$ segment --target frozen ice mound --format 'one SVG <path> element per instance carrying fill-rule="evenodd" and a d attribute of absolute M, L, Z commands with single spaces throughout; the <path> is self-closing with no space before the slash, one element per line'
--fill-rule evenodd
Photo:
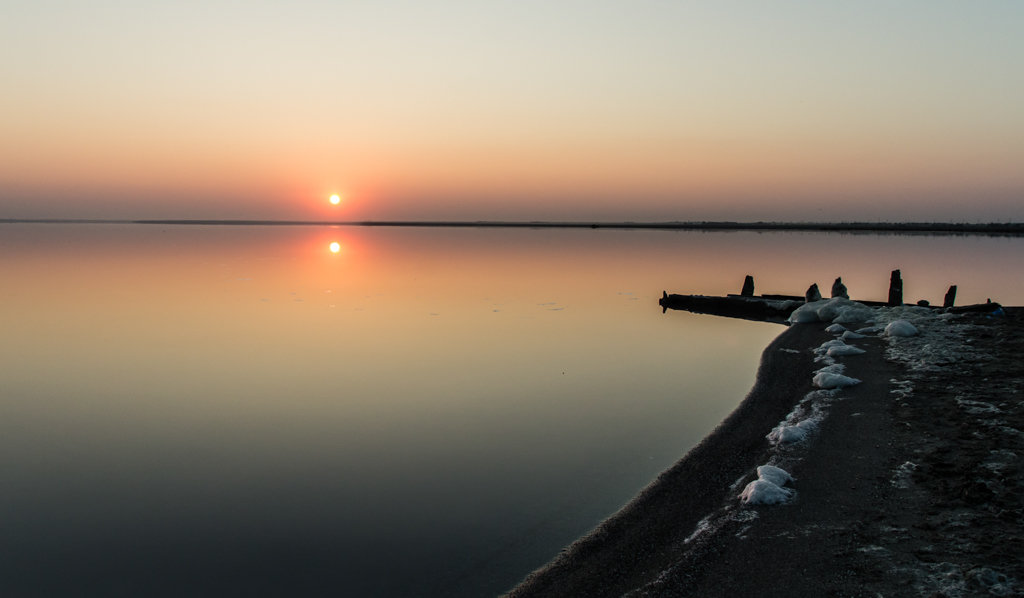
<path fill-rule="evenodd" d="M 740 500 L 744 503 L 750 505 L 770 505 L 784 503 L 791 499 L 793 495 L 793 491 L 789 489 L 781 487 L 765 479 L 759 479 L 749 483 L 739 496 Z"/>
<path fill-rule="evenodd" d="M 861 380 L 836 373 L 827 371 L 819 371 L 813 378 L 812 382 L 817 388 L 828 389 L 843 388 L 859 384 Z"/>
<path fill-rule="evenodd" d="M 788 472 L 781 468 L 770 465 L 757 466 L 757 474 L 759 479 L 765 480 L 775 484 L 780 487 L 794 480 L 792 476 Z"/>
<path fill-rule="evenodd" d="M 804 440 L 810 432 L 817 427 L 817 421 L 811 419 L 807 419 L 791 425 L 786 424 L 782 424 L 773 429 L 767 436 L 768 440 L 773 444 L 790 444 Z"/>
<path fill-rule="evenodd" d="M 740 500 L 746 504 L 763 504 L 767 505 L 783 503 L 791 499 L 795 492 L 782 486 L 795 480 L 786 470 L 770 465 L 757 466 L 758 479 L 748 483 L 739 496 Z"/>
<path fill-rule="evenodd" d="M 822 356 L 835 357 L 862 354 L 867 351 L 854 346 L 848 345 L 841 339 L 835 339 L 826 342 L 813 350 L 815 354 L 819 356 L 818 361 L 822 361 Z"/>
<path fill-rule="evenodd" d="M 887 325 L 884 330 L 884 335 L 890 337 L 909 337 L 917 335 L 919 333 L 916 327 L 908 321 L 904 320 L 894 320 Z"/>
<path fill-rule="evenodd" d="M 842 297 L 836 297 L 831 299 L 808 302 L 794 310 L 789 319 L 791 323 L 831 322 L 842 324 L 873 321 L 874 311 L 866 306 Z"/>
<path fill-rule="evenodd" d="M 865 350 L 851 345 L 847 345 L 843 345 L 830 347 L 827 351 L 827 356 L 833 357 L 853 355 L 862 354 L 866 352 Z"/>

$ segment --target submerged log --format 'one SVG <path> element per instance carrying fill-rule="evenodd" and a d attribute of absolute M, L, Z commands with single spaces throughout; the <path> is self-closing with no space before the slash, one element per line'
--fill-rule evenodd
<path fill-rule="evenodd" d="M 761 297 L 749 297 L 730 295 L 725 297 L 715 296 L 668 294 L 663 291 L 663 295 L 659 303 L 664 310 L 672 309 L 759 321 L 767 321 L 781 323 L 786 322 L 793 311 L 803 303 L 802 301 L 782 300 L 768 300 Z"/>

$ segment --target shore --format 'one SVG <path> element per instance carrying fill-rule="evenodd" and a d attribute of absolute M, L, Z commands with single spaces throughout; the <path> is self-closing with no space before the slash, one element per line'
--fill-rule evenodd
<path fill-rule="evenodd" d="M 1013 308 L 1000 317 L 969 315 L 935 317 L 935 311 L 901 308 L 881 311 L 880 323 L 898 318 L 912 321 L 921 333 L 908 338 L 873 336 L 847 341 L 866 353 L 835 358 L 859 384 L 832 392 L 814 391 L 813 373 L 823 366 L 812 350 L 837 337 L 822 323 L 793 325 L 765 349 L 754 388 L 740 406 L 716 430 L 623 509 L 510 592 L 509 597 L 552 596 L 794 596 L 1024 596 L 1024 502 L 1021 479 L 1024 450 L 1024 314 Z M 784 504 L 747 506 L 737 496 L 755 478 L 757 465 L 778 465 L 793 475 L 793 497 Z M 810 434 L 798 443 L 772 443 L 766 436 L 786 418 L 813 420 Z"/>

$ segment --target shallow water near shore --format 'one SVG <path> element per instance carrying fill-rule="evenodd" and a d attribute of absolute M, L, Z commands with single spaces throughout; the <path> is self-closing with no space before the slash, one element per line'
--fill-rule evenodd
<path fill-rule="evenodd" d="M 753 382 L 759 355 L 781 326 L 676 312 L 660 313 L 660 291 L 714 294 L 737 292 L 745 274 L 754 274 L 758 293 L 800 293 L 812 281 L 825 289 L 841 274 L 854 298 L 884 299 L 890 270 L 902 267 L 907 298 L 940 302 L 948 284 L 960 285 L 958 302 L 1024 302 L 1021 283 L 1003 275 L 1024 267 L 1024 241 L 1018 238 L 851 235 L 816 233 L 701 233 L 672 231 L 289 228 L 128 225 L 4 225 L 0 230 L 4 342 L 0 352 L 0 470 L 5 481 L 0 589 L 31 595 L 58 594 L 89 586 L 98 594 L 475 596 L 500 593 L 621 506 L 702 438 L 740 402 Z"/>

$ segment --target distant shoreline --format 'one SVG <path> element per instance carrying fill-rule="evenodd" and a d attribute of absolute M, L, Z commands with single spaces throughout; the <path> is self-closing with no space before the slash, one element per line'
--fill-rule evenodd
<path fill-rule="evenodd" d="M 235 226 L 336 226 L 359 227 L 488 228 L 518 228 L 613 229 L 727 231 L 771 231 L 904 233 L 1007 235 L 1013 236 L 1024 235 L 1024 222 L 1004 223 L 881 222 L 742 222 L 720 221 L 618 222 L 582 221 L 576 222 L 532 221 L 328 221 L 293 220 L 212 219 L 36 219 L 2 218 L 0 224 L 109 224 Z"/>

